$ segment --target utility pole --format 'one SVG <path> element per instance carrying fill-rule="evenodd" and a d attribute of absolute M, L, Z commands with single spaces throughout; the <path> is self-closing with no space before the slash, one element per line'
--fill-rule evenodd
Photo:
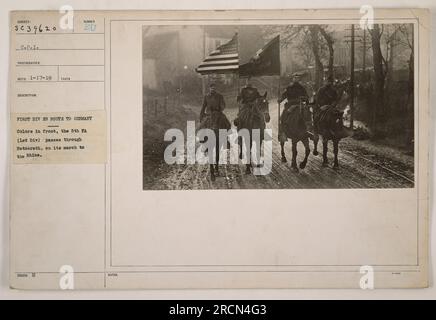
<path fill-rule="evenodd" d="M 366 29 L 364 29 L 363 32 L 363 51 L 362 68 L 362 72 L 363 80 L 365 83 L 367 79 L 366 78 Z"/>
<path fill-rule="evenodd" d="M 355 58 L 355 28 L 354 24 L 352 25 L 351 26 L 351 64 L 350 85 L 350 129 L 353 130 L 354 120 L 354 78 Z"/>
<path fill-rule="evenodd" d="M 181 106 L 182 94 L 182 77 L 181 56 L 180 35 L 180 33 L 179 32 L 177 39 L 177 66 L 178 86 L 178 108 L 182 107 Z"/>
<path fill-rule="evenodd" d="M 206 33 L 205 26 L 203 26 L 203 40 L 202 38 L 203 46 L 203 61 L 205 60 L 206 54 Z M 202 85 L 202 96 L 204 97 L 206 93 L 206 90 L 205 79 L 203 75 L 201 75 Z"/>
<path fill-rule="evenodd" d="M 236 72 L 234 75 L 234 77 L 237 83 L 237 89 L 236 96 L 239 96 L 240 90 L 240 83 L 239 72 Z M 236 40 L 237 38 L 236 44 L 238 56 L 239 58 L 239 28 L 240 27 L 236 26 L 235 30 L 236 36 Z M 239 106 L 238 107 L 239 109 Z"/>

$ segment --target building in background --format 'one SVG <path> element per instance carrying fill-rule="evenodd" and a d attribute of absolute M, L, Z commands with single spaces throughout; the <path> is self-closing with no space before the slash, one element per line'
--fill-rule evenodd
<path fill-rule="evenodd" d="M 204 58 L 208 54 L 218 46 L 230 40 L 234 34 L 234 28 L 225 26 L 208 26 L 204 28 L 201 26 L 162 26 L 150 27 L 143 27 L 143 85 L 145 89 L 156 90 L 160 91 L 181 88 L 183 79 L 191 77 L 200 77 L 195 73 L 195 69 Z"/>

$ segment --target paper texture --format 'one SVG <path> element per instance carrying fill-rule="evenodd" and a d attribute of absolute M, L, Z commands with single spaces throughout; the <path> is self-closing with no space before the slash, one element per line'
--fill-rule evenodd
<path fill-rule="evenodd" d="M 278 288 L 420 288 L 428 286 L 428 211 L 429 13 L 425 10 L 374 10 L 374 16 L 364 16 L 357 10 L 174 12 L 75 11 L 70 13 L 25 11 L 11 12 L 10 72 L 11 188 L 10 208 L 11 256 L 10 286 L 19 289 Z M 224 143 L 214 142 L 220 133 L 224 129 Z M 222 148 L 217 166 L 216 146 Z M 245 137 L 239 129 L 251 129 Z"/>
<path fill-rule="evenodd" d="M 11 118 L 12 132 L 13 152 L 12 156 L 15 164 L 56 163 L 105 163 L 106 155 L 106 120 L 104 111 L 93 112 L 48 113 L 33 113 L 12 114 Z"/>

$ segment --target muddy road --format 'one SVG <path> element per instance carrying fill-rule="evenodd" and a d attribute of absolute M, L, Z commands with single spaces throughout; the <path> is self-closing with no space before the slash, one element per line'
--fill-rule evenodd
<path fill-rule="evenodd" d="M 292 169 L 290 164 L 291 156 L 291 143 L 286 144 L 287 163 L 281 163 L 280 147 L 277 137 L 278 120 L 277 105 L 274 101 L 270 101 L 270 109 L 271 121 L 266 127 L 273 129 L 272 158 L 272 168 L 271 173 L 265 176 L 257 176 L 245 173 L 245 165 L 221 164 L 219 174 L 214 182 L 210 178 L 209 165 L 168 165 L 158 158 L 144 157 L 144 174 L 143 181 L 145 190 L 234 189 L 274 189 L 355 188 L 409 188 L 414 186 L 414 161 L 413 157 L 393 148 L 367 141 L 359 141 L 349 138 L 341 140 L 339 147 L 339 169 L 333 169 L 333 146 L 329 143 L 329 167 L 322 167 L 322 157 L 321 153 L 314 157 L 311 151 L 306 168 L 297 172 Z M 304 146 L 299 142 L 297 162 L 301 161 L 304 156 Z M 237 109 L 226 109 L 225 113 L 232 122 L 235 117 Z M 322 144 L 319 142 L 318 151 L 322 150 Z M 310 146 L 312 152 L 313 144 L 311 140 Z"/>

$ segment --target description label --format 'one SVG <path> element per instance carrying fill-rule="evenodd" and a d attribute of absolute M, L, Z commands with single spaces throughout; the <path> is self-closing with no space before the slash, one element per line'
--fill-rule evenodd
<path fill-rule="evenodd" d="M 81 112 L 39 113 L 11 113 L 11 120 L 12 155 L 14 164 L 73 163 L 106 163 L 106 116 L 105 111 L 83 111 Z"/>

